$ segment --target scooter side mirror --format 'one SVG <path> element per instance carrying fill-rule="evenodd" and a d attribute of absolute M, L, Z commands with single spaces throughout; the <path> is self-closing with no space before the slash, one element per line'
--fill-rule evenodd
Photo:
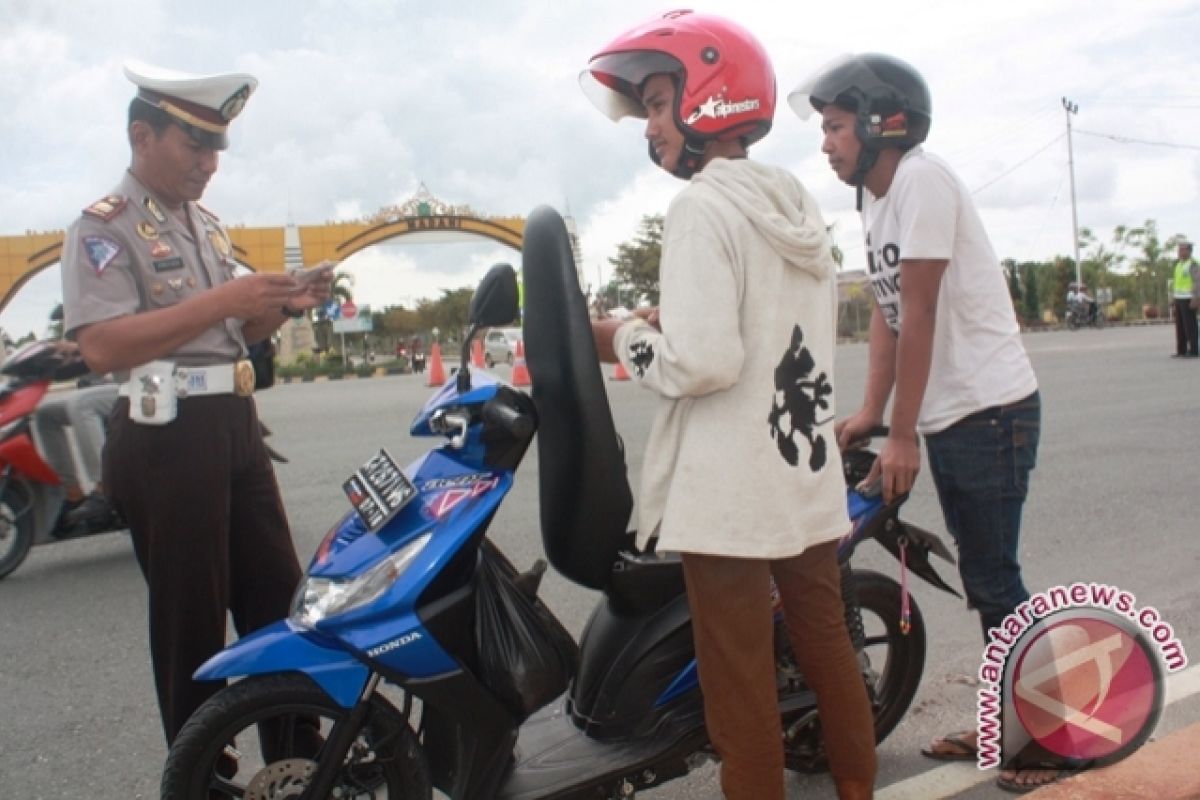
<path fill-rule="evenodd" d="M 514 321 L 519 313 L 519 297 L 516 273 L 511 264 L 499 263 L 490 268 L 472 297 L 468 313 L 468 320 L 475 327 L 489 327 L 505 325 Z"/>
<path fill-rule="evenodd" d="M 468 311 L 469 331 L 463 342 L 460 370 L 457 379 L 458 392 L 464 393 L 470 389 L 469 356 L 472 339 L 482 328 L 505 325 L 516 319 L 519 313 L 519 293 L 515 271 L 510 264 L 500 263 L 491 267 L 480 283 L 472 298 Z"/>

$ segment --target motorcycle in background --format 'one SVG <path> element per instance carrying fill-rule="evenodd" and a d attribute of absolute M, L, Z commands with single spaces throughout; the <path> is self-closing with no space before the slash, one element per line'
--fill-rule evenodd
<path fill-rule="evenodd" d="M 630 798 L 637 792 L 680 776 L 715 755 L 706 732 L 681 562 L 677 554 L 638 551 L 628 529 L 632 498 L 564 222 L 552 209 L 539 208 L 526 221 L 523 251 L 526 359 L 532 378 L 532 396 L 470 366 L 470 342 L 482 329 L 509 323 L 517 315 L 517 284 L 511 265 L 494 266 L 473 297 L 459 368 L 417 414 L 409 433 L 446 440 L 402 470 L 383 449 L 342 485 L 352 508 L 334 524 L 314 555 L 288 618 L 241 639 L 201 666 L 197 680 L 236 680 L 195 711 L 170 748 L 162 779 L 163 800 L 230 798 L 430 798 L 433 787 L 459 799 Z M 887 736 L 907 711 L 919 684 L 925 657 L 925 621 L 907 592 L 890 577 L 850 567 L 851 554 L 866 539 L 876 539 L 915 575 L 952 594 L 928 561 L 931 552 L 952 560 L 938 537 L 898 519 L 903 498 L 889 504 L 857 488 L 875 456 L 865 449 L 846 454 L 847 495 L 854 527 L 839 546 L 848 624 L 874 711 L 877 740 Z M 541 531 L 547 560 L 563 577 L 600 595 L 578 645 L 536 594 L 546 562 L 519 574 L 488 537 L 488 529 L 536 433 Z M 788 768 L 817 771 L 825 766 L 815 697 L 796 665 L 780 613 L 775 613 L 777 688 Z"/>
<path fill-rule="evenodd" d="M 1105 327 L 1104 312 L 1095 301 L 1073 301 L 1068 303 L 1065 318 L 1068 327 L 1072 330 L 1090 326 L 1100 329 Z"/>
<path fill-rule="evenodd" d="M 6 380 L 0 387 L 0 578 L 7 576 L 20 566 L 33 546 L 124 530 L 125 526 L 115 514 L 90 522 L 68 523 L 62 513 L 66 496 L 59 477 L 40 455 L 36 447 L 32 427 L 35 410 L 54 381 L 73 379 L 88 373 L 88 368 L 81 360 L 65 358 L 51 341 L 36 341 L 21 347 L 0 365 L 0 375 Z"/>

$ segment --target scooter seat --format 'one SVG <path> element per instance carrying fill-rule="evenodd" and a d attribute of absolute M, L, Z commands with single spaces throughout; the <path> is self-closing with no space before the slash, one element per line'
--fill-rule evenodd
<path fill-rule="evenodd" d="M 639 554 L 625 549 L 618 553 L 605 593 L 615 614 L 636 616 L 645 615 L 657 610 L 685 592 L 681 557 L 676 553 L 651 553 Z"/>

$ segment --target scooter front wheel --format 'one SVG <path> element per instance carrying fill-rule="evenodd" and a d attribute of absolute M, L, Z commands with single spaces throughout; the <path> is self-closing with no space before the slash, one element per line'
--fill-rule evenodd
<path fill-rule="evenodd" d="M 909 598 L 910 627 L 906 634 L 902 629 L 901 616 L 902 606 L 901 587 L 890 577 L 868 570 L 853 570 L 857 599 L 864 618 L 865 640 L 860 654 L 865 676 L 873 695 L 877 743 L 881 742 L 898 724 L 914 699 L 922 676 L 926 651 L 926 631 L 922 615 L 914 597 Z"/>
<path fill-rule="evenodd" d="M 33 524 L 30 509 L 30 501 L 19 486 L 9 482 L 4 488 L 0 498 L 0 578 L 5 577 L 19 567 L 31 550 L 33 538 Z"/>
<path fill-rule="evenodd" d="M 350 712 L 336 704 L 307 677 L 298 673 L 252 676 L 221 690 L 196 711 L 175 739 L 165 764 L 161 788 L 163 800 L 214 800 L 221 797 L 248 800 L 299 797 L 310 782 L 333 724 Z M 379 798 L 428 800 L 432 795 L 429 768 L 424 753 L 406 719 L 389 702 L 377 695 L 338 775 L 334 798 Z"/>

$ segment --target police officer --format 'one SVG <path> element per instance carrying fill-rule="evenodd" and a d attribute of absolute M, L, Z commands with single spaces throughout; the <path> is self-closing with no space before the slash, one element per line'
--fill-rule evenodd
<path fill-rule="evenodd" d="M 246 345 L 269 336 L 288 317 L 297 316 L 331 296 L 329 268 L 323 268 L 317 280 L 302 284 L 289 274 L 234 276 L 235 261 L 229 237 L 217 217 L 198 203 L 227 143 L 227 129 L 258 84 L 245 73 L 197 77 L 128 62 L 124 73 L 138 88 L 128 110 L 128 139 L 132 150 L 131 167 L 113 191 L 87 207 L 66 234 L 62 263 L 66 335 L 77 342 L 86 362 L 97 373 L 113 372 L 121 384 L 103 457 L 104 486 L 116 509 L 129 524 L 137 558 L 149 588 L 151 654 L 164 732 L 169 745 L 192 712 L 221 686 L 191 680 L 194 669 L 223 647 L 228 609 L 241 636 L 285 616 L 301 572 L 252 399 L 254 376 Z"/>
<path fill-rule="evenodd" d="M 1196 358 L 1200 353 L 1198 349 L 1198 334 L 1197 311 L 1200 306 L 1200 264 L 1192 256 L 1193 247 L 1190 242 L 1184 241 L 1179 243 L 1177 252 L 1178 258 L 1173 271 L 1173 298 L 1176 339 L 1176 351 L 1173 357 L 1184 358 Z"/>

